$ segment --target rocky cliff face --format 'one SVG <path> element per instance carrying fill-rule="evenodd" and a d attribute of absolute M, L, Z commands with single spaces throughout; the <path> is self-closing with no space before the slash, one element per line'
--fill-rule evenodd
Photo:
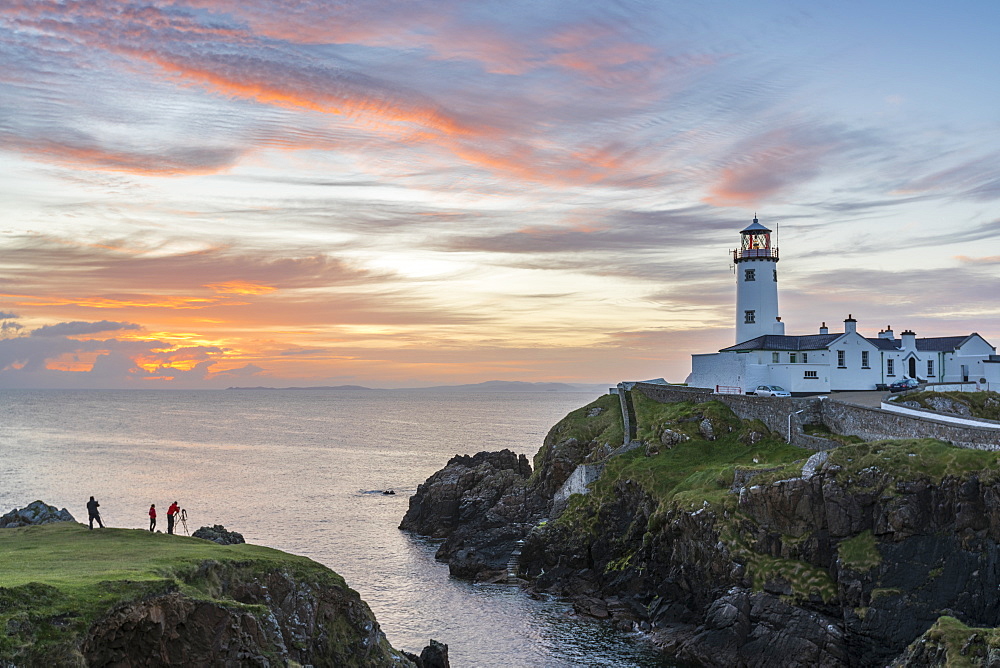
<path fill-rule="evenodd" d="M 457 576 L 484 580 L 506 576 L 507 562 L 519 539 L 523 536 L 545 509 L 540 497 L 531 493 L 529 482 L 531 468 L 525 457 L 504 449 L 494 453 L 481 452 L 474 456 L 455 456 L 445 467 L 419 486 L 400 525 L 401 529 L 445 540 L 437 551 L 437 558 L 448 561 L 451 573 Z"/>
<path fill-rule="evenodd" d="M 221 546 L 197 539 L 122 529 L 91 531 L 78 523 L 61 523 L 0 530 L 0 667 L 71 666 L 301 666 L 447 668 L 447 646 L 433 642 L 419 657 L 392 649 L 367 604 L 336 573 L 311 560 L 252 545 Z"/>
<path fill-rule="evenodd" d="M 713 435 L 731 444 L 710 443 L 703 433 L 704 414 L 645 426 L 649 434 L 688 429 L 689 440 L 668 445 L 676 451 L 663 454 L 649 448 L 629 452 L 612 461 L 587 496 L 573 496 L 564 514 L 536 527 L 530 514 L 509 530 L 508 540 L 524 532 L 520 563 L 535 589 L 571 598 L 578 612 L 646 631 L 673 657 L 704 665 L 763 666 L 830 666 L 885 665 L 896 658 L 898 665 L 933 665 L 942 656 L 957 657 L 962 647 L 919 638 L 946 614 L 970 626 L 988 629 L 1000 625 L 1000 464 L 996 453 L 973 453 L 923 441 L 844 446 L 828 455 L 781 464 L 758 462 L 757 451 L 767 445 L 758 426 L 741 428 L 729 420 L 713 425 Z M 551 473 L 601 456 L 603 445 L 594 441 L 556 442 L 547 442 L 535 462 L 552 463 L 556 451 L 576 453 L 528 478 L 519 489 L 531 509 L 545 508 L 558 479 Z M 737 460 L 755 463 L 746 469 L 698 467 L 699 451 L 715 457 L 723 446 L 731 448 Z M 966 649 L 987 656 L 990 648 L 970 630 Z M 456 526 L 476 526 L 478 511 L 471 510 Z M 476 550 L 475 532 L 467 533 L 463 549 Z M 426 495 L 420 509 L 427 513 L 434 502 Z M 491 485 L 484 470 L 477 487 Z M 682 481 L 669 491 L 670 476 Z M 699 448 L 687 456 L 678 449 Z M 678 472 L 682 461 L 693 469 Z"/>
<path fill-rule="evenodd" d="M 87 665 L 148 665 L 262 666 L 287 665 L 291 662 L 320 666 L 407 666 L 411 663 L 391 649 L 369 609 L 352 590 L 301 580 L 279 570 L 261 572 L 242 566 L 205 562 L 190 579 L 211 582 L 218 600 L 198 600 L 175 591 L 119 605 L 91 626 L 80 648 Z"/>

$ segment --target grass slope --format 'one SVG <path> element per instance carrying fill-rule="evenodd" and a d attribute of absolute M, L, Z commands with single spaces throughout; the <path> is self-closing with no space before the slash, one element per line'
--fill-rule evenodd
<path fill-rule="evenodd" d="M 217 584 L 197 577 L 198 566 L 208 560 L 261 573 L 279 568 L 304 581 L 348 589 L 342 577 L 310 559 L 255 545 L 222 546 L 202 539 L 127 529 L 90 530 L 82 524 L 67 522 L 30 527 L 0 529 L 0 628 L 8 631 L 0 635 L 0 663 L 25 649 L 25 643 L 34 642 L 33 655 L 45 655 L 45 645 L 51 646 L 51 655 L 68 655 L 87 628 L 116 604 L 176 590 L 197 600 L 218 600 Z M 226 605 L 242 605 L 228 600 Z"/>
<path fill-rule="evenodd" d="M 814 452 L 786 444 L 779 434 L 771 434 L 761 422 L 740 420 L 723 403 L 659 403 L 633 391 L 632 396 L 638 425 L 636 437 L 654 447 L 637 449 L 609 459 L 600 479 L 591 485 L 590 494 L 572 496 L 566 511 L 554 522 L 553 530 L 575 536 L 582 546 L 603 530 L 598 520 L 602 506 L 615 504 L 618 482 L 635 482 L 658 504 L 644 531 L 644 542 L 659 532 L 672 512 L 697 510 L 707 504 L 714 510 L 720 539 L 746 568 L 757 590 L 768 580 L 783 579 L 791 584 L 795 598 L 818 597 L 831 602 L 838 592 L 830 574 L 803 561 L 772 557 L 754 543 L 751 519 L 738 509 L 738 496 L 730 492 L 737 470 L 757 472 L 750 484 L 761 485 L 800 476 L 804 460 Z M 843 445 L 829 453 L 829 471 L 842 483 L 861 489 L 867 484 L 886 485 L 886 477 L 898 481 L 926 480 L 935 484 L 950 476 L 960 478 L 972 475 L 987 483 L 1000 477 L 1000 452 L 961 449 L 933 439 L 910 439 L 859 443 L 854 439 L 841 438 Z M 865 571 L 878 564 L 880 558 L 875 538 L 868 531 L 839 544 L 840 557 L 854 569 Z M 595 403 L 571 414 L 558 428 L 562 434 L 588 435 L 597 425 L 588 426 L 584 417 Z M 625 550 L 606 566 L 608 571 L 629 567 L 634 555 Z M 689 438 L 671 447 L 660 446 L 660 439 L 667 429 Z M 706 439 L 700 427 L 705 419 L 711 423 L 715 439 Z M 884 493 L 895 494 L 895 485 L 889 484 Z M 789 544 L 805 538 L 782 537 Z"/>

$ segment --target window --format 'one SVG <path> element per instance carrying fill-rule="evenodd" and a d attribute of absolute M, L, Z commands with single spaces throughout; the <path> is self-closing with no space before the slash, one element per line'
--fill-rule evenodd
<path fill-rule="evenodd" d="M 745 324 L 755 324 L 755 310 L 745 310 Z"/>
<path fill-rule="evenodd" d="M 776 269 L 774 270 L 773 271 L 773 281 L 776 282 L 777 282 L 777 273 Z"/>
<path fill-rule="evenodd" d="M 818 372 L 815 370 L 804 370 L 804 378 L 809 379 L 818 379 Z"/>
<path fill-rule="evenodd" d="M 796 353 L 789 353 L 789 363 L 795 364 L 797 361 L 797 357 Z"/>
<path fill-rule="evenodd" d="M 808 363 L 808 353 L 803 352 L 802 355 L 802 362 L 804 363 Z"/>
<path fill-rule="evenodd" d="M 894 369 L 894 359 L 891 358 L 886 360 L 886 370 L 887 376 L 895 376 Z"/>
<path fill-rule="evenodd" d="M 779 363 L 780 361 L 780 353 L 776 352 L 775 352 L 773 353 L 772 354 L 772 363 Z"/>
<path fill-rule="evenodd" d="M 866 369 L 870 368 L 869 363 L 869 351 L 861 351 L 861 366 Z"/>
<path fill-rule="evenodd" d="M 927 375 L 928 377 L 932 377 L 935 375 L 934 370 L 934 361 L 932 360 L 927 360 Z"/>
<path fill-rule="evenodd" d="M 745 269 L 745 281 L 755 281 L 755 269 Z"/>
<path fill-rule="evenodd" d="M 842 350 L 838 350 L 837 352 L 838 368 L 846 368 L 846 353 Z"/>

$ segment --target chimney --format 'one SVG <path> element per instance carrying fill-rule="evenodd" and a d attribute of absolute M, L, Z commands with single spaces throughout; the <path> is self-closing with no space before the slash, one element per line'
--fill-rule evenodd
<path fill-rule="evenodd" d="M 894 333 L 892 329 L 891 330 L 891 325 L 887 325 L 885 331 L 880 331 L 878 335 L 880 339 L 894 340 Z"/>
<path fill-rule="evenodd" d="M 822 335 L 829 334 L 829 330 L 824 320 L 821 325 L 819 332 Z"/>
<path fill-rule="evenodd" d="M 856 333 L 857 327 L 857 320 L 853 318 L 853 317 L 850 313 L 848 318 L 844 320 L 844 329 L 845 333 Z"/>
<path fill-rule="evenodd" d="M 901 333 L 902 342 L 902 350 L 915 351 L 916 347 L 915 341 L 916 337 L 915 332 L 908 329 Z"/>
<path fill-rule="evenodd" d="M 778 335 L 785 335 L 785 325 L 781 321 L 781 317 L 777 315 L 776 321 L 773 327 L 773 334 Z"/>

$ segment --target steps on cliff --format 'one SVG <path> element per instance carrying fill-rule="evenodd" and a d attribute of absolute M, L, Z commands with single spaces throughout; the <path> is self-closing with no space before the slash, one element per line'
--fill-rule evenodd
<path fill-rule="evenodd" d="M 512 582 L 519 579 L 519 558 L 521 554 L 521 549 L 525 542 L 523 539 L 517 541 L 516 546 L 509 559 L 507 565 L 507 572 L 508 582 Z"/>

